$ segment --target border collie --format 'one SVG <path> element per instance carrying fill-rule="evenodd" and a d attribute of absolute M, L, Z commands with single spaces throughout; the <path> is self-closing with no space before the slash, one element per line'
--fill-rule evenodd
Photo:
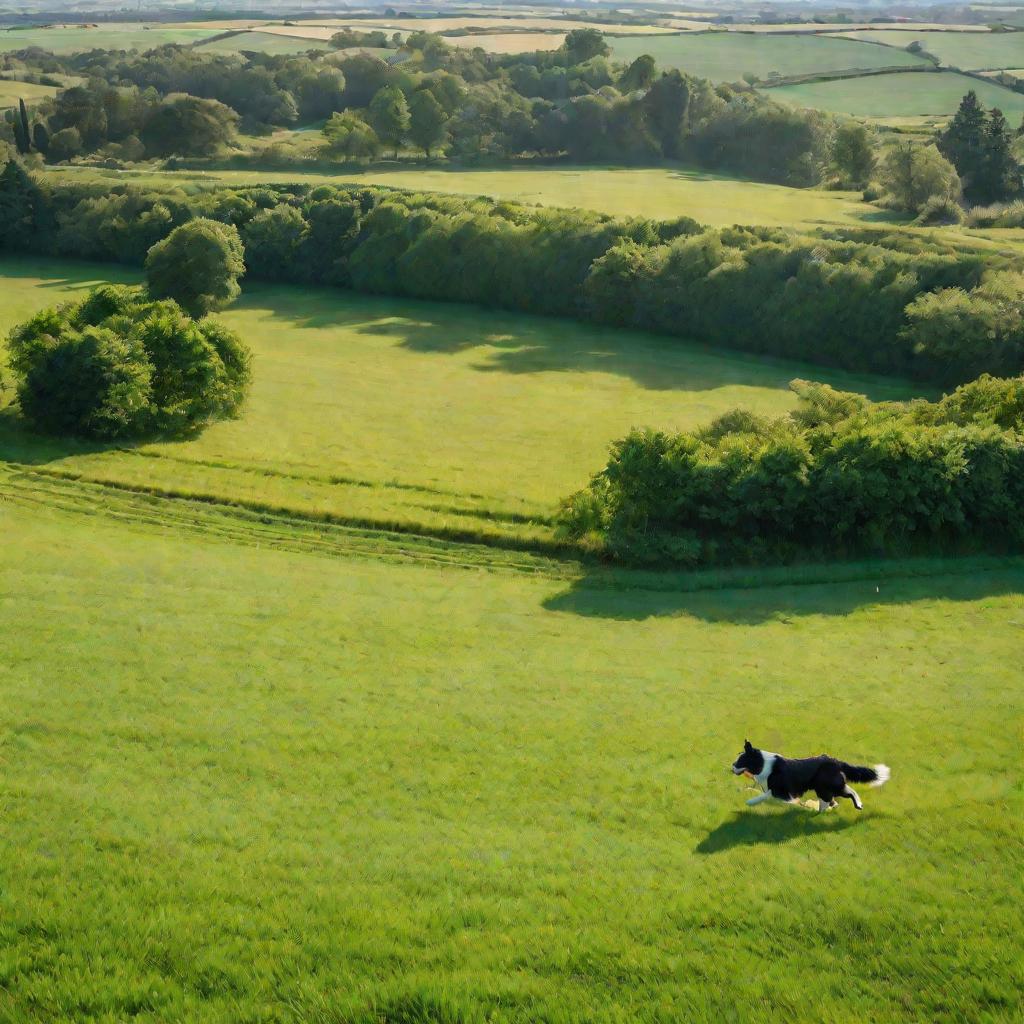
<path fill-rule="evenodd" d="M 827 755 L 798 759 L 788 759 L 779 754 L 755 748 L 747 740 L 741 753 L 731 767 L 734 775 L 750 774 L 760 785 L 765 792 L 746 801 L 750 807 L 770 799 L 774 799 L 793 804 L 808 790 L 813 790 L 818 798 L 818 811 L 822 812 L 837 806 L 836 797 L 849 798 L 858 811 L 863 805 L 857 793 L 847 785 L 849 781 L 867 783 L 872 786 L 881 786 L 890 778 L 890 769 L 884 764 L 867 767 L 850 765 Z"/>

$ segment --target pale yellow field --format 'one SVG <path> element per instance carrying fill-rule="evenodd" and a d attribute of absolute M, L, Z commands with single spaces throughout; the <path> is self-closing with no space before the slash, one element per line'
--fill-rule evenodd
<path fill-rule="evenodd" d="M 518 32 L 489 35 L 485 34 L 450 37 L 445 37 L 448 43 L 456 47 L 471 49 L 480 48 L 490 53 L 521 53 L 556 50 L 561 47 L 565 39 L 565 34 L 558 32 Z"/>
<path fill-rule="evenodd" d="M 615 215 L 668 219 L 684 215 L 711 225 L 752 224 L 811 227 L 822 224 L 855 224 L 878 220 L 879 210 L 861 201 L 857 193 L 788 188 L 672 167 L 652 168 L 548 167 L 501 170 L 449 170 L 416 167 L 358 172 L 340 165 L 336 173 L 305 173 L 297 171 L 215 170 L 204 172 L 118 172 L 68 168 L 48 170 L 47 175 L 85 177 L 108 181 L 137 181 L 143 185 L 213 182 L 242 185 L 301 182 L 307 184 L 355 182 L 415 190 L 487 196 L 549 206 L 579 207 Z"/>
<path fill-rule="evenodd" d="M 262 33 L 302 39 L 328 40 L 340 30 L 335 26 L 298 26 L 264 25 L 258 30 Z"/>
<path fill-rule="evenodd" d="M 526 16 L 504 16 L 500 17 L 400 18 L 328 18 L 306 19 L 296 22 L 299 27 L 311 26 L 344 27 L 387 30 L 442 32 L 468 28 L 485 28 L 497 31 L 513 28 L 517 29 L 558 30 L 568 31 L 579 28 L 595 28 L 605 32 L 623 35 L 632 34 L 660 34 L 671 33 L 676 30 L 665 26 L 605 24 L 579 20 Z"/>
<path fill-rule="evenodd" d="M 23 99 L 30 106 L 46 98 L 54 96 L 58 90 L 53 87 L 4 79 L 0 79 L 0 109 L 5 109 L 17 107 L 19 99 Z"/>

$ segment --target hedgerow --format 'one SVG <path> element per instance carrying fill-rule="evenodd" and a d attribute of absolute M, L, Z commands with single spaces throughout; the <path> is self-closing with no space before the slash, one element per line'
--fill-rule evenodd
<path fill-rule="evenodd" d="M 562 536 L 623 561 L 643 563 L 672 562 L 690 566 L 742 562 L 756 563 L 818 556 L 891 555 L 963 548 L 1018 547 L 1024 542 L 1024 378 L 1000 379 L 984 376 L 936 402 L 878 403 L 821 384 L 793 381 L 800 404 L 789 416 L 769 420 L 741 410 L 725 414 L 703 429 L 678 434 L 636 429 L 613 445 L 608 464 L 585 489 L 565 500 L 560 519 Z"/>
<path fill-rule="evenodd" d="M 64 183 L 42 187 L 23 174 L 0 177 L 0 209 L 14 208 L 24 229 L 0 233 L 0 247 L 138 265 L 149 248 L 182 223 L 199 216 L 236 225 L 245 244 L 249 277 L 305 284 L 332 284 L 370 292 L 469 302 L 521 311 L 561 315 L 656 331 L 718 345 L 856 370 L 904 375 L 954 386 L 985 372 L 1007 377 L 1024 370 L 1024 279 L 1015 256 L 946 245 L 932 238 L 854 230 L 809 236 L 778 228 L 704 228 L 685 216 L 674 222 L 615 218 L 590 211 L 541 208 L 506 202 L 354 186 L 215 188 L 190 192 Z"/>

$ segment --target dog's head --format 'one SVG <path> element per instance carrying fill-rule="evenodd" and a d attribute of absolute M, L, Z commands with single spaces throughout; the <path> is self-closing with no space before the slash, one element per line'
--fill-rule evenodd
<path fill-rule="evenodd" d="M 745 773 L 756 776 L 763 770 L 765 760 L 762 751 L 752 746 L 749 740 L 745 740 L 744 747 L 732 766 L 732 772 L 736 775 L 741 775 Z"/>

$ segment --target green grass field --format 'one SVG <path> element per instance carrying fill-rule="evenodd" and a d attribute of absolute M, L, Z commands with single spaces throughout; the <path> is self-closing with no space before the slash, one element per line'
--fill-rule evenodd
<path fill-rule="evenodd" d="M 298 38 L 257 31 L 249 31 L 201 44 L 202 51 L 211 51 L 236 53 L 243 51 L 258 51 L 276 55 L 302 53 L 311 50 L 329 50 L 328 44 L 322 40 Z"/>
<path fill-rule="evenodd" d="M 450 170 L 420 166 L 359 172 L 339 165 L 337 172 L 319 172 L 246 170 L 105 172 L 72 168 L 51 168 L 46 174 L 92 178 L 109 182 L 131 180 L 147 185 L 189 185 L 217 182 L 238 185 L 303 182 L 309 183 L 360 182 L 409 189 L 486 196 L 552 206 L 576 206 L 616 215 L 670 219 L 684 214 L 711 225 L 751 224 L 809 227 L 825 224 L 853 224 L 878 221 L 879 211 L 863 203 L 857 193 L 799 189 L 754 182 L 681 167 L 647 168 L 553 167 L 482 170 Z"/>
<path fill-rule="evenodd" d="M 955 112 L 963 96 L 972 89 L 976 92 L 980 101 L 987 107 L 999 107 L 1015 125 L 1024 114 L 1024 96 L 1005 88 L 951 72 L 930 73 L 893 73 L 847 79 L 782 86 L 765 91 L 772 98 L 802 106 L 861 116 L 876 116 L 886 118 L 919 115 L 943 115 Z"/>
<path fill-rule="evenodd" d="M 607 444 L 636 424 L 686 429 L 740 404 L 779 414 L 794 405 L 786 386 L 791 378 L 813 376 L 881 397 L 907 396 L 908 386 L 879 379 L 833 374 L 801 365 L 709 350 L 644 334 L 449 305 L 367 297 L 333 291 L 255 286 L 223 318 L 253 346 L 257 367 L 251 401 L 242 419 L 216 425 L 194 441 L 118 450 L 35 441 L 19 432 L 9 416 L 0 431 L 9 459 L 41 464 L 47 474 L 72 474 L 122 487 L 159 489 L 282 510 L 317 519 L 326 517 L 448 536 L 465 534 L 502 545 L 551 545 L 550 519 L 560 499 L 580 487 L 604 462 Z M 95 266 L 21 261 L 0 262 L 0 273 L 10 285 L 3 300 L 0 334 L 41 306 L 66 298 L 98 279 Z"/>
<path fill-rule="evenodd" d="M 96 27 L 64 26 L 49 28 L 15 29 L 0 29 L 0 51 L 10 51 L 35 46 L 62 54 L 98 49 L 134 49 L 145 50 L 171 43 L 189 44 L 216 34 L 217 30 L 212 28 L 182 28 L 172 25 L 154 23 L 151 27 L 140 23 L 107 23 Z"/>
<path fill-rule="evenodd" d="M 945 64 L 968 70 L 1010 68 L 1024 67 L 1024 33 L 995 33 L 924 31 L 915 33 L 904 31 L 868 30 L 844 33 L 844 37 L 870 41 L 902 49 L 914 41 L 920 42 L 925 49 Z"/>
<path fill-rule="evenodd" d="M 0 109 L 17 107 L 19 99 L 24 99 L 27 105 L 31 106 L 46 98 L 56 95 L 58 90 L 54 87 L 4 79 L 0 79 Z"/>
<path fill-rule="evenodd" d="M 104 489 L 54 482 L 0 462 L 0 566 L 4 653 L 0 663 L 0 805 L 3 809 L 0 1020 L 215 1022 L 219 1024 L 642 1021 L 1010 1022 L 1021 1019 L 1021 882 L 1020 677 L 1024 568 L 1018 563 L 920 563 L 917 576 L 863 569 L 846 582 L 692 590 L 692 579 L 583 573 L 566 564 L 481 556 L 479 550 L 360 535 L 324 528 L 315 536 L 274 517 L 155 497 L 114 504 Z M 745 809 L 743 785 L 726 771 L 745 736 L 784 753 L 832 751 L 857 762 L 889 761 L 894 778 L 883 790 L 862 790 L 866 810 Z M 311 416 L 295 404 L 279 408 L 280 419 Z"/>
<path fill-rule="evenodd" d="M 926 63 L 922 58 L 907 53 L 849 40 L 812 36 L 782 36 L 715 32 L 648 38 L 617 38 L 608 40 L 614 60 L 630 61 L 643 54 L 650 54 L 662 68 L 676 67 L 695 75 L 717 81 L 737 81 L 747 72 L 763 78 L 776 71 L 783 76 L 896 66 L 916 66 Z"/>

